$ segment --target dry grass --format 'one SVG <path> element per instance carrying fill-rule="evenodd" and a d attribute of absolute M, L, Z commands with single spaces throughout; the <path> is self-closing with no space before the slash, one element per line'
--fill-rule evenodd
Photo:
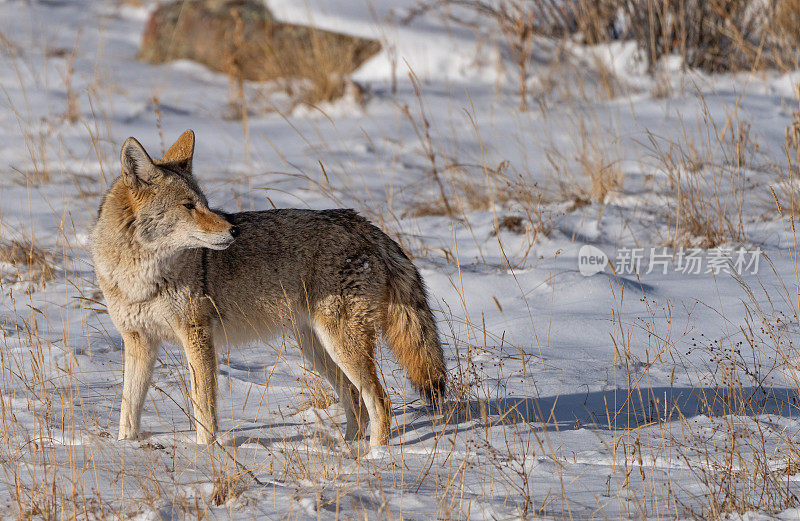
<path fill-rule="evenodd" d="M 239 497 L 245 489 L 246 484 L 241 475 L 228 475 L 223 473 L 219 475 L 214 482 L 213 489 L 210 499 L 213 505 L 220 506 Z"/>
<path fill-rule="evenodd" d="M 761 1 L 747 0 L 621 0 L 616 2 L 626 21 L 631 33 L 617 37 L 631 37 L 638 43 L 652 73 L 658 74 L 660 60 L 669 55 L 681 56 L 685 66 L 711 72 L 763 70 L 773 68 L 786 72 L 797 68 L 797 22 L 800 5 L 794 0 Z"/>
<path fill-rule="evenodd" d="M 567 2 L 511 0 L 488 2 L 481 0 L 427 0 L 409 14 L 407 21 L 429 11 L 439 12 L 449 20 L 471 27 L 480 27 L 483 23 L 455 15 L 459 9 L 466 9 L 499 29 L 517 71 L 521 110 L 527 110 L 529 68 L 535 45 L 534 37 L 554 39 L 579 38 L 589 46 L 614 40 L 632 40 L 637 43 L 651 73 L 658 74 L 661 61 L 668 56 L 680 56 L 686 67 L 701 69 L 708 72 L 745 71 L 773 68 L 788 71 L 796 67 L 800 5 L 796 0 L 765 1 L 742 0 L 574 0 Z"/>
<path fill-rule="evenodd" d="M 55 278 L 55 265 L 50 255 L 30 241 L 23 241 L 13 240 L 11 241 L 0 241 L 0 285 L 6 284 L 29 283 L 31 289 L 43 289 L 47 283 Z"/>
<path fill-rule="evenodd" d="M 307 44 L 301 48 L 291 44 L 291 33 L 304 30 L 301 28 L 285 28 L 277 33 L 271 44 L 264 49 L 265 54 L 270 57 L 269 61 L 274 70 L 267 74 L 277 77 L 284 90 L 299 103 L 311 105 L 334 101 L 350 93 L 359 102 L 363 100 L 363 90 L 350 80 L 347 72 L 355 68 L 353 64 L 364 62 L 365 57 L 375 53 L 381 46 L 376 43 L 372 46 L 365 46 L 365 42 L 316 31 L 307 31 L 304 40 Z"/>
<path fill-rule="evenodd" d="M 539 207 L 543 202 L 542 196 L 536 185 L 528 184 L 525 180 L 507 173 L 508 163 L 502 163 L 495 168 L 488 168 L 490 187 L 479 177 L 485 169 L 479 165 L 460 164 L 448 161 L 442 169 L 447 184 L 442 186 L 444 196 L 432 197 L 416 194 L 405 214 L 413 217 L 436 216 L 448 216 L 460 218 L 473 211 L 487 211 L 495 207 L 500 208 L 520 207 L 526 208 L 532 213 L 539 213 Z"/>
<path fill-rule="evenodd" d="M 715 388 L 715 394 L 702 396 L 701 405 L 713 419 L 713 435 L 701 434 L 688 418 L 681 416 L 680 420 L 684 436 L 675 442 L 681 456 L 708 490 L 699 504 L 685 505 L 686 510 L 701 518 L 721 519 L 732 513 L 741 514 L 752 511 L 781 512 L 798 504 L 798 498 L 790 483 L 796 466 L 797 440 L 790 434 L 771 426 L 771 417 L 797 414 L 797 402 L 769 399 L 774 384 L 771 375 L 794 365 L 799 355 L 793 340 L 799 317 L 790 289 L 778 278 L 776 291 L 763 285 L 759 288 L 751 288 L 743 279 L 736 277 L 746 297 L 743 304 L 746 311 L 744 323 L 725 337 L 713 340 L 704 338 L 695 338 L 697 348 L 707 352 L 712 370 L 702 381 L 705 386 Z M 765 259 L 777 277 L 770 259 Z M 756 291 L 764 292 L 761 299 L 756 297 Z M 797 373 L 793 373 L 797 389 Z"/>
<path fill-rule="evenodd" d="M 416 114 L 405 104 L 402 109 L 418 140 L 420 153 L 424 158 L 427 166 L 426 175 L 428 182 L 414 184 L 405 189 L 412 194 L 402 215 L 406 217 L 446 216 L 464 223 L 471 228 L 469 213 L 489 211 L 494 215 L 494 234 L 502 250 L 503 246 L 498 233 L 503 230 L 523 235 L 525 244 L 513 265 L 518 266 L 525 262 L 538 239 L 548 235 L 552 228 L 553 212 L 547 208 L 543 195 L 537 184 L 529 181 L 523 173 L 511 173 L 511 163 L 503 160 L 496 165 L 490 165 L 484 156 L 477 162 L 460 161 L 445 152 L 429 117 L 421 84 L 413 71 L 409 74 L 417 103 Z M 480 150 L 485 150 L 479 128 L 473 116 L 467 111 L 467 116 L 481 145 Z M 453 252 L 443 249 L 446 259 L 450 262 L 456 261 Z M 513 217 L 500 215 L 507 212 L 515 212 Z"/>
<path fill-rule="evenodd" d="M 620 9 L 620 0 L 576 0 L 573 5 L 572 17 L 575 19 L 573 23 L 576 31 L 581 34 L 585 43 L 591 45 L 608 41 L 617 37 L 616 19 Z"/>
<path fill-rule="evenodd" d="M 541 59 L 542 50 L 555 56 L 554 63 L 565 62 L 563 41 L 554 50 L 550 48 L 553 40 L 564 40 L 577 31 L 581 32 L 588 43 L 596 43 L 612 37 L 615 13 L 619 8 L 620 0 L 603 0 L 599 2 L 587 0 L 579 0 L 564 5 L 552 0 L 531 1 L 527 0 L 506 0 L 499 2 L 480 0 L 432 0 L 421 3 L 416 9 L 412 9 L 403 22 L 408 23 L 417 16 L 433 11 L 450 21 L 475 30 L 477 34 L 499 35 L 499 39 L 508 51 L 519 100 L 519 111 L 529 111 L 531 98 L 539 98 L 548 93 L 555 85 L 534 68 L 534 64 Z M 597 76 L 609 100 L 625 89 L 614 73 L 600 62 L 596 61 Z M 478 16 L 478 20 L 459 16 L 459 10 L 466 10 Z M 539 82 L 539 88 L 531 91 L 530 84 L 533 79 Z"/>
<path fill-rule="evenodd" d="M 311 408 L 323 410 L 338 402 L 338 400 L 332 391 L 316 373 L 307 372 L 300 379 L 301 388 L 305 398 L 300 400 L 297 405 L 298 412 Z"/>
<path fill-rule="evenodd" d="M 708 2 L 700 0 L 670 0 L 666 1 L 648 0 L 632 0 L 622 3 L 631 25 L 632 35 L 642 49 L 651 71 L 655 71 L 662 57 L 676 53 L 683 57 L 686 66 L 713 72 L 730 70 L 751 69 L 754 62 L 753 49 L 759 43 L 753 41 L 757 28 L 757 9 L 753 9 L 751 0 L 713 0 Z"/>
<path fill-rule="evenodd" d="M 671 224 L 666 244 L 672 248 L 689 247 L 713 248 L 726 243 L 740 243 L 746 241 L 744 209 L 746 200 L 745 188 L 748 172 L 746 167 L 750 157 L 757 150 L 750 140 L 749 123 L 739 120 L 735 113 L 729 115 L 724 125 L 720 127 L 711 117 L 704 100 L 701 95 L 703 106 L 701 128 L 706 129 L 698 142 L 684 134 L 683 139 L 678 141 L 661 139 L 648 132 L 648 147 L 650 156 L 656 161 L 657 168 L 664 174 L 666 197 L 666 216 Z"/>
<path fill-rule="evenodd" d="M 778 2 L 771 21 L 771 24 L 777 34 L 781 37 L 788 39 L 796 44 L 800 44 L 800 0 L 782 0 Z"/>
<path fill-rule="evenodd" d="M 519 99 L 519 111 L 527 111 L 529 107 L 529 90 L 528 83 L 531 78 L 531 67 L 534 61 L 535 37 L 545 35 L 550 37 L 564 35 L 569 24 L 565 11 L 553 0 L 532 1 L 524 0 L 505 0 L 501 2 L 495 2 L 483 0 L 432 0 L 423 2 L 409 13 L 403 22 L 408 23 L 414 18 L 430 11 L 436 11 L 450 21 L 472 28 L 477 31 L 486 31 L 486 21 L 492 26 L 491 33 L 499 34 L 508 51 L 514 68 Z M 479 20 L 466 19 L 455 14 L 460 9 L 465 9 L 479 16 Z"/>
<path fill-rule="evenodd" d="M 560 200 L 587 201 L 603 205 L 612 194 L 618 193 L 623 189 L 624 176 L 615 153 L 611 152 L 612 147 L 591 128 L 597 126 L 580 117 L 576 125 L 572 156 L 565 156 L 563 152 L 553 147 L 547 150 L 546 156 L 551 169 L 551 179 Z"/>
<path fill-rule="evenodd" d="M 800 3 L 796 0 L 780 0 L 770 4 L 772 9 L 768 16 L 769 22 L 764 32 L 769 43 L 766 64 L 786 72 L 796 70 L 798 66 L 798 51 L 800 44 Z"/>
<path fill-rule="evenodd" d="M 786 127 L 784 148 L 785 158 L 785 165 L 774 165 L 774 170 L 778 181 L 769 187 L 772 201 L 781 217 L 787 216 L 790 220 L 792 228 L 794 228 L 794 220 L 800 210 L 800 175 L 800 86 L 797 86 L 797 110 L 793 113 L 791 123 Z"/>
<path fill-rule="evenodd" d="M 797 404 L 792 393 L 783 394 L 773 378 L 774 374 L 792 366 L 799 352 L 791 339 L 797 328 L 796 304 L 791 301 L 793 292 L 779 278 L 777 293 L 762 287 L 764 294 L 760 300 L 742 279 L 738 279 L 745 296 L 746 318 L 743 325 L 733 327 L 720 337 L 710 338 L 688 326 L 684 329 L 672 328 L 672 307 L 661 310 L 650 303 L 648 316 L 639 326 L 627 324 L 621 312 L 624 293 L 618 293 L 619 307 L 612 310 L 612 322 L 617 329 L 612 334 L 615 350 L 614 364 L 622 369 L 623 380 L 615 383 L 626 390 L 608 418 L 636 418 L 632 428 L 620 430 L 615 442 L 624 454 L 622 458 L 624 481 L 621 488 L 631 497 L 648 496 L 650 501 L 633 503 L 633 516 L 689 517 L 695 519 L 727 519 L 730 515 L 751 512 L 777 513 L 796 506 L 798 501 L 790 476 L 795 464 L 797 439 L 776 423 L 776 418 L 797 414 Z M 673 360 L 678 371 L 688 371 L 693 384 L 681 401 L 653 394 L 646 384 L 653 362 L 666 358 Z M 657 458 L 677 458 L 701 486 L 687 494 L 682 484 L 671 477 L 661 486 L 650 477 Z M 646 334 L 651 349 L 646 363 L 631 354 L 640 326 Z M 709 363 L 699 365 L 685 359 L 681 343 L 703 352 Z M 639 489 L 632 484 L 635 474 L 642 475 Z M 650 434 L 641 432 L 643 427 L 649 428 Z"/>

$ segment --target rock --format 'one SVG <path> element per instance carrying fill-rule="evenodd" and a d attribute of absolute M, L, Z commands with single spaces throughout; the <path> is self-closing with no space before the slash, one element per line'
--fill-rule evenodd
<path fill-rule="evenodd" d="M 266 81 L 281 78 L 314 78 L 323 75 L 347 76 L 379 51 L 380 45 L 378 41 L 321 30 L 311 27 L 277 22 L 262 2 L 250 0 L 188 0 L 162 4 L 150 15 L 143 36 L 138 59 L 152 63 L 161 63 L 178 59 L 188 59 L 204 64 L 210 68 L 245 80 Z"/>

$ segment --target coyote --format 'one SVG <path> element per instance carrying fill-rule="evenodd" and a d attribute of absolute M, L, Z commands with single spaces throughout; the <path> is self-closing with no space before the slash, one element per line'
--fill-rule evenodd
<path fill-rule="evenodd" d="M 346 440 L 363 435 L 369 420 L 371 447 L 388 444 L 390 427 L 390 403 L 376 372 L 374 352 L 377 332 L 381 332 L 416 388 L 433 404 L 445 394 L 446 363 L 420 274 L 396 242 L 351 209 L 321 210 L 285 209 L 231 213 L 212 210 L 192 173 L 194 133 L 187 129 L 160 160 L 153 160 L 135 138 L 128 138 L 121 149 L 122 176 L 116 179 L 102 200 L 91 238 L 91 249 L 98 281 L 112 319 L 124 341 L 124 368 L 119 440 L 138 438 L 141 413 L 161 341 L 181 345 L 188 361 L 197 443 L 214 443 L 217 429 L 217 344 L 237 344 L 274 335 L 283 328 L 291 328 L 306 359 L 334 387 L 346 412 Z"/>

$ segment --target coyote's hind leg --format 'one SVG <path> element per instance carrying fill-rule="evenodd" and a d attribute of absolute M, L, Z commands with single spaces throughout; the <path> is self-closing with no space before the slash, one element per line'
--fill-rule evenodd
<path fill-rule="evenodd" d="M 346 425 L 345 439 L 351 440 L 364 434 L 368 418 L 366 408 L 361 400 L 357 389 L 340 368 L 329 356 L 322 342 L 314 332 L 309 324 L 299 324 L 297 328 L 296 335 L 303 355 L 311 364 L 315 371 L 325 378 L 338 394 L 346 415 Z"/>
<path fill-rule="evenodd" d="M 314 320 L 314 329 L 328 353 L 359 391 L 369 414 L 370 424 L 370 446 L 388 445 L 389 436 L 389 403 L 388 398 L 377 376 L 374 354 L 375 346 L 375 331 L 357 322 L 341 324 Z"/>

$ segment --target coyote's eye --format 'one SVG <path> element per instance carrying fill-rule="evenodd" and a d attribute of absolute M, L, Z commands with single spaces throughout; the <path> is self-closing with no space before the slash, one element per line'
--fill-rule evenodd
<path fill-rule="evenodd" d="M 191 202 L 188 202 L 183 204 L 183 206 L 189 210 L 193 210 L 195 208 L 195 204 Z"/>

